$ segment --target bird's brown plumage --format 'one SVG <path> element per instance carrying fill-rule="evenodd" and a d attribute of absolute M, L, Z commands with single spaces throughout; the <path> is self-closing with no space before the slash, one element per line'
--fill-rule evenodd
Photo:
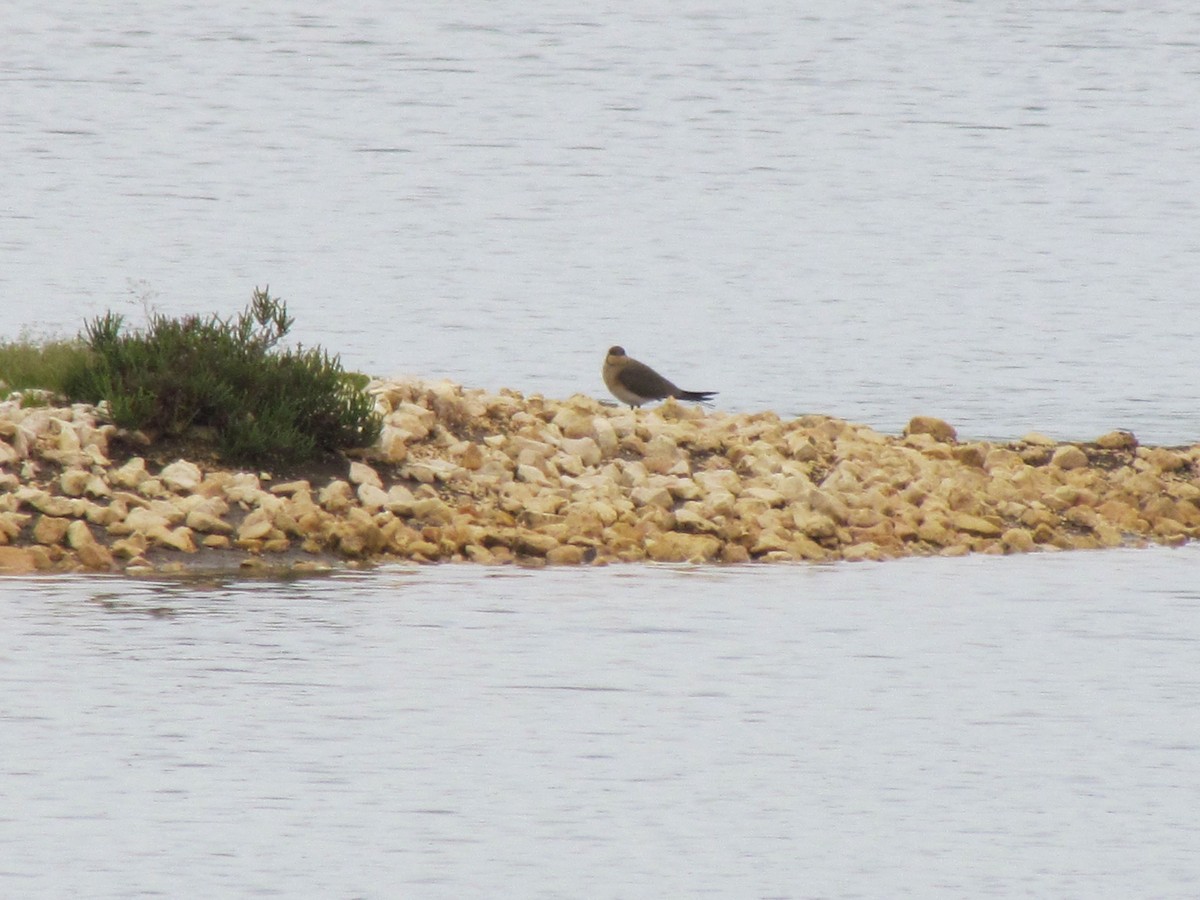
<path fill-rule="evenodd" d="M 626 355 L 623 347 L 615 346 L 609 349 L 602 371 L 606 386 L 617 399 L 635 408 L 645 403 L 670 397 L 697 402 L 706 402 L 717 392 L 705 391 L 700 392 L 683 390 L 648 366 Z"/>

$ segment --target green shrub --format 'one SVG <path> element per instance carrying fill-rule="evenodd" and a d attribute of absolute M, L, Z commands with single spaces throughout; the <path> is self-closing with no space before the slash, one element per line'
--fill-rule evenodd
<path fill-rule="evenodd" d="M 92 402 L 107 401 L 114 421 L 123 427 L 181 437 L 195 427 L 216 430 L 220 455 L 233 462 L 300 462 L 339 448 L 370 445 L 382 428 L 371 397 L 363 391 L 363 377 L 342 371 L 339 359 L 318 348 L 278 350 L 276 346 L 294 323 L 283 302 L 256 288 L 248 309 L 233 318 L 187 316 L 176 320 L 153 312 L 144 332 L 123 333 L 123 317 L 110 313 L 87 324 L 85 336 L 92 357 L 71 372 L 65 386 L 69 396 Z"/>

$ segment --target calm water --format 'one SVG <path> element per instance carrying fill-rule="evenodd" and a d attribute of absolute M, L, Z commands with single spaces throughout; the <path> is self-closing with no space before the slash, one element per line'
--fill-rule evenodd
<path fill-rule="evenodd" d="M 769 3 L 726 11 L 685 2 L 639 4 L 361 3 L 330 13 L 279 3 L 78 4 L 11 0 L 0 33 L 0 152 L 7 178 L 0 210 L 0 335 L 70 333 L 104 310 L 232 313 L 267 282 L 297 314 L 296 338 L 341 352 L 348 366 L 558 395 L 600 392 L 603 349 L 619 342 L 689 388 L 718 390 L 723 409 L 830 412 L 896 432 L 913 413 L 945 415 L 965 436 L 1014 437 L 1033 429 L 1075 439 L 1126 426 L 1150 443 L 1200 440 L 1195 398 L 1195 292 L 1200 280 L 1200 7 L 1180 0 L 1108 10 L 1093 4 Z M 1196 673 L 1200 551 L 1193 549 L 764 569 L 617 568 L 600 571 L 397 570 L 290 583 L 194 583 L 77 579 L 0 581 L 0 892 L 6 896 L 825 897 L 921 896 L 1193 897 L 1200 893 L 1200 722 Z"/>
<path fill-rule="evenodd" d="M 1076 555 L 745 569 L 608 568 L 604 570 L 482 573 L 474 568 L 403 569 L 287 584 L 190 584 L 87 580 L 0 581 L 0 698 L 6 746 L 0 764 L 6 811 L 0 815 L 0 884 L 7 896 L 636 897 L 847 897 L 888 896 L 1195 897 L 1200 890 L 1200 588 L 1179 589 L 1200 562 L 1196 549 L 1086 554 L 1106 580 L 1082 582 Z"/>
<path fill-rule="evenodd" d="M 691 388 L 719 390 L 724 408 L 833 413 L 897 431 L 913 413 L 943 414 L 971 436 L 1016 437 L 1032 429 L 1087 439 L 1121 425 L 1157 443 L 1200 440 L 1194 385 L 1194 300 L 1200 261 L 1200 7 L 1186 0 L 1139 3 L 1133 11 L 1091 4 L 759 3 L 754 11 L 685 2 L 625 4 L 424 3 L 357 2 L 343 11 L 305 12 L 288 3 L 107 3 L 89 15 L 64 0 L 10 0 L 0 34 L 0 153 L 8 177 L 0 217 L 0 288 L 8 337 L 22 329 L 75 332 L 83 318 L 114 307 L 140 320 L 143 297 L 169 312 L 241 309 L 254 285 L 270 284 L 298 314 L 297 338 L 341 352 L 347 364 L 378 374 L 410 373 L 560 396 L 604 392 L 598 372 L 605 347 L 618 342 Z"/>

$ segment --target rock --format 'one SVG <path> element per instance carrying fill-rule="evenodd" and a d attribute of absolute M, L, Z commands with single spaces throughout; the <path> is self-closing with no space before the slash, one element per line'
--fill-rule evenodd
<path fill-rule="evenodd" d="M 165 548 L 187 553 L 194 553 L 197 549 L 190 529 L 184 526 L 173 529 L 159 527 L 152 530 L 146 535 L 156 543 Z"/>
<path fill-rule="evenodd" d="M 1121 430 L 1117 430 L 1105 434 L 1096 439 L 1095 443 L 1101 448 L 1107 450 L 1135 450 L 1138 445 L 1138 441 L 1132 432 Z"/>
<path fill-rule="evenodd" d="M 1001 534 L 1001 545 L 1010 552 L 1031 552 L 1036 545 L 1032 534 L 1026 528 L 1010 528 Z"/>
<path fill-rule="evenodd" d="M 35 523 L 32 534 L 33 538 L 37 543 L 45 545 L 57 545 L 62 543 L 67 533 L 71 520 L 66 518 L 61 518 L 45 515 L 40 515 Z"/>
<path fill-rule="evenodd" d="M 221 491 L 230 502 L 252 505 L 256 504 L 263 492 L 259 478 L 253 474 L 244 472 L 234 474 L 224 480 L 221 486 Z"/>
<path fill-rule="evenodd" d="M 67 542 L 74 549 L 80 561 L 86 568 L 94 570 L 107 570 L 112 568 L 114 561 L 112 552 L 107 548 L 99 544 L 85 523 L 76 519 L 70 524 L 67 534 Z"/>
<path fill-rule="evenodd" d="M 358 485 L 357 496 L 362 507 L 370 511 L 376 511 L 382 509 L 389 504 L 389 494 L 379 486 L 365 482 Z"/>
<path fill-rule="evenodd" d="M 110 473 L 109 481 L 113 486 L 131 489 L 136 489 L 141 482 L 149 478 L 151 474 L 146 470 L 144 458 L 136 457 L 131 459 L 118 469 Z"/>
<path fill-rule="evenodd" d="M 59 486 L 63 494 L 72 497 L 83 496 L 94 477 L 90 471 L 74 467 L 63 472 L 59 479 Z"/>
<path fill-rule="evenodd" d="M 354 461 L 350 463 L 348 478 L 349 482 L 354 485 L 369 485 L 378 489 L 383 489 L 382 481 L 378 473 L 370 466 L 362 462 Z"/>
<path fill-rule="evenodd" d="M 459 458 L 459 465 L 469 471 L 477 471 L 483 466 L 484 460 L 484 455 L 478 444 L 474 443 L 469 443 L 465 448 Z"/>
<path fill-rule="evenodd" d="M 264 539 L 268 537 L 274 529 L 274 524 L 269 514 L 264 510 L 260 508 L 249 513 L 237 528 L 237 541 L 251 541 Z"/>
<path fill-rule="evenodd" d="M 652 560 L 660 562 L 669 562 L 708 561 L 716 558 L 720 553 L 722 545 L 720 540 L 710 535 L 692 534 L 673 531 L 668 531 L 659 535 L 646 545 L 646 554 Z"/>
<path fill-rule="evenodd" d="M 559 545 L 548 550 L 545 557 L 547 562 L 554 565 L 580 565 L 584 559 L 584 553 L 583 548 L 572 545 Z"/>
<path fill-rule="evenodd" d="M 1060 447 L 1051 455 L 1050 464 L 1060 469 L 1067 470 L 1086 468 L 1089 463 L 1087 456 L 1080 448 L 1074 445 L 1068 444 Z"/>
<path fill-rule="evenodd" d="M 619 439 L 614 426 L 608 418 L 596 417 L 592 419 L 593 437 L 604 458 L 610 458 L 616 455 L 619 449 Z"/>
<path fill-rule="evenodd" d="M 294 496 L 301 493 L 311 493 L 311 483 L 307 480 L 296 480 L 274 485 L 268 490 L 271 494 L 279 496 Z"/>
<path fill-rule="evenodd" d="M 27 548 L 0 546 L 0 573 L 15 575 L 31 574 L 41 568 L 33 551 Z"/>
<path fill-rule="evenodd" d="M 943 420 L 928 416 L 914 416 L 909 422 L 902 433 L 906 436 L 925 433 L 940 442 L 953 442 L 957 440 L 957 434 L 955 429 Z"/>
<path fill-rule="evenodd" d="M 160 481 L 167 490 L 177 494 L 191 493 L 199 487 L 203 479 L 203 474 L 198 466 L 190 462 L 179 460 L 165 467 L 158 476 Z"/>
<path fill-rule="evenodd" d="M 330 512 L 337 513 L 349 509 L 355 499 L 354 491 L 348 482 L 340 480 L 333 480 L 318 492 L 317 501 L 323 508 Z"/>
<path fill-rule="evenodd" d="M 204 509 L 197 508 L 188 513 L 185 523 L 192 531 L 207 534 L 232 534 L 235 528 L 218 516 Z"/>
<path fill-rule="evenodd" d="M 1179 453 L 1165 448 L 1157 447 L 1153 448 L 1140 448 L 1137 455 L 1151 466 L 1163 473 L 1173 473 L 1188 466 L 1188 460 Z"/>
<path fill-rule="evenodd" d="M 998 524 L 981 517 L 962 512 L 952 512 L 949 517 L 949 523 L 951 527 L 961 532 L 965 532 L 969 534 L 987 537 L 1000 536 L 1002 529 Z"/>

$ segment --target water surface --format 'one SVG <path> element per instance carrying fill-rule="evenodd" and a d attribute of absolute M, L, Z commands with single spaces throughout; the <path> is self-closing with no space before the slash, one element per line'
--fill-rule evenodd
<path fill-rule="evenodd" d="M 1013 438 L 1033 429 L 1077 439 L 1126 426 L 1146 442 L 1196 442 L 1194 293 L 1199 280 L 1200 8 L 1175 0 L 1122 9 L 1092 5 L 769 3 L 729 10 L 696 4 L 364 4 L 315 12 L 280 3 L 77 4 L 12 0 L 0 32 L 0 151 L 7 179 L 0 215 L 0 335 L 71 332 L 102 311 L 236 312 L 260 284 L 289 301 L 298 339 L 340 352 L 349 367 L 555 395 L 602 394 L 602 352 L 616 342 L 689 389 L 718 390 L 721 409 L 832 413 L 896 432 L 913 413 L 944 415 L 964 436 Z M 859 565 L 522 571 L 449 566 L 268 583 L 56 578 L 0 581 L 0 892 L 9 897 L 278 896 L 1193 897 L 1198 894 L 1197 551 L 1187 548 Z"/>
<path fill-rule="evenodd" d="M 84 18 L 73 3 L 15 0 L 0 39 L 4 107 L 0 147 L 9 176 L 0 251 L 6 330 L 75 331 L 83 317 L 116 308 L 140 320 L 143 300 L 171 313 L 240 309 L 254 285 L 269 284 L 297 313 L 296 337 L 342 353 L 347 364 L 383 376 L 402 372 L 559 396 L 605 393 L 598 373 L 605 347 L 618 342 L 690 389 L 718 390 L 724 408 L 832 413 L 896 431 L 915 413 L 943 415 L 970 436 L 1017 437 L 1034 428 L 1075 439 L 1126 426 L 1150 442 L 1196 441 L 1192 298 L 1199 279 L 1200 7 L 1164 0 L 1127 10 L 1085 5 L 767 3 L 745 11 L 684 2 L 625 5 L 420 4 L 402 9 L 377 1 L 317 13 L 275 3 L 111 4 Z"/>
<path fill-rule="evenodd" d="M 1195 896 L 1200 876 L 1200 718 L 1197 714 L 1200 591 L 1178 587 L 1199 562 L 1191 548 L 862 564 L 733 568 L 615 567 L 601 570 L 489 571 L 471 567 L 405 568 L 290 583 L 101 580 L 1 581 L 0 710 L 7 745 L 0 773 L 8 811 L 0 819 L 0 886 L 24 896 L 128 897 L 179 891 L 214 896 L 638 896 L 841 897 L 863 896 Z"/>

